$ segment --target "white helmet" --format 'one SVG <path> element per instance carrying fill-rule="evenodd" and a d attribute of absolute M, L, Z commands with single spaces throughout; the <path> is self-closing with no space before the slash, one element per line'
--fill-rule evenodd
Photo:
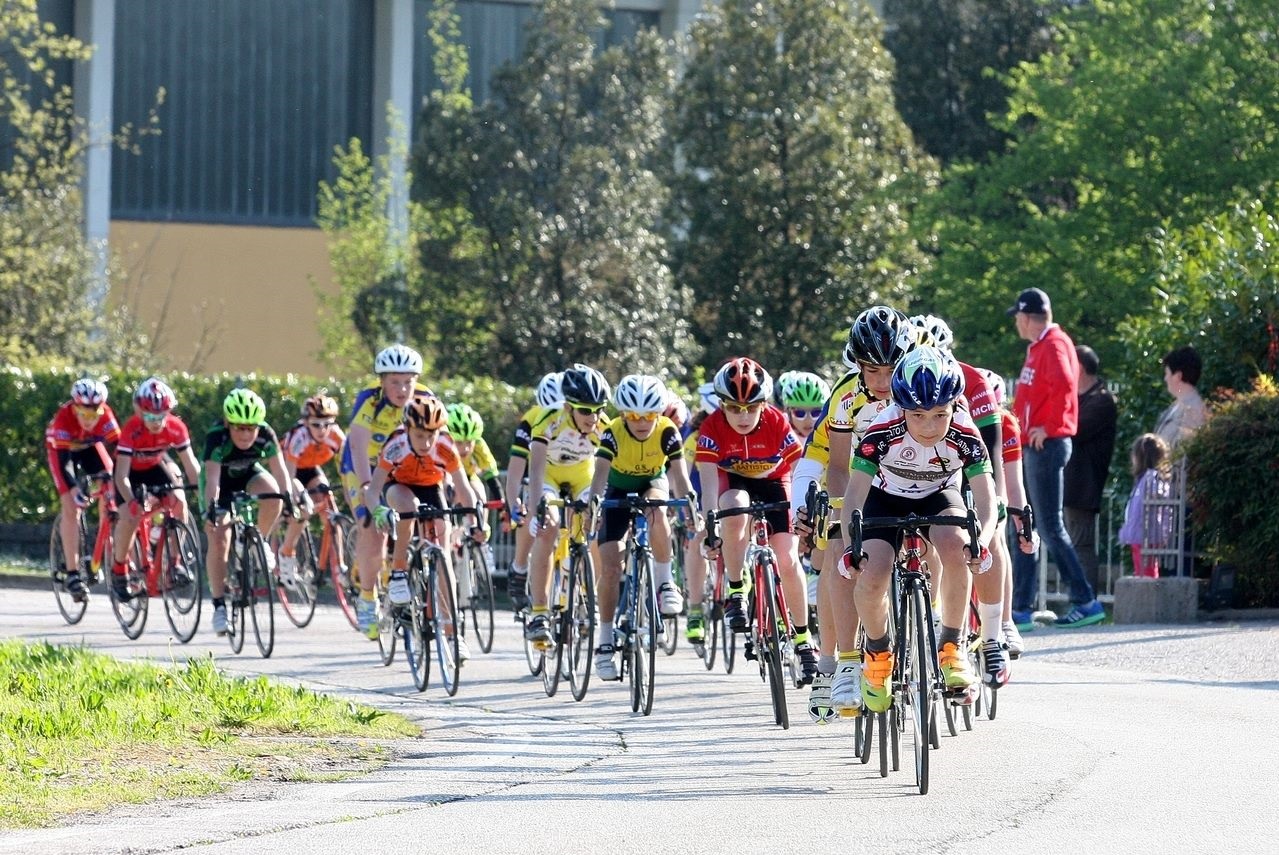
<path fill-rule="evenodd" d="M 106 403 L 108 396 L 107 386 L 100 381 L 85 377 L 76 381 L 71 388 L 71 399 L 77 405 L 88 407 L 97 407 Z"/>
<path fill-rule="evenodd" d="M 375 373 L 379 375 L 389 373 L 404 373 L 421 374 L 423 369 L 422 357 L 417 351 L 402 344 L 395 344 L 384 349 L 377 354 L 375 361 Z"/>
<path fill-rule="evenodd" d="M 564 400 L 561 387 L 562 377 L 562 372 L 551 372 L 544 376 L 537 385 L 535 395 L 538 406 L 549 408 L 558 408 L 563 404 Z"/>
<path fill-rule="evenodd" d="M 652 413 L 661 413 L 666 409 L 668 402 L 666 388 L 660 379 L 652 375 L 632 374 L 622 378 L 615 389 L 612 398 L 614 405 L 619 411 L 643 414 Z"/>
<path fill-rule="evenodd" d="M 701 410 L 708 415 L 712 414 L 720 408 L 720 402 L 712 383 L 703 383 L 698 388 Z"/>
<path fill-rule="evenodd" d="M 924 314 L 910 317 L 910 321 L 922 334 L 919 343 L 933 346 L 948 353 L 952 350 L 954 342 L 954 335 L 947 323 L 937 316 Z"/>

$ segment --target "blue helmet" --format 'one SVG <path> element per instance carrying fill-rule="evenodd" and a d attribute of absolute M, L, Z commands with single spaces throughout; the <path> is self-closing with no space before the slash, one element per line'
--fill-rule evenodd
<path fill-rule="evenodd" d="M 906 355 L 896 366 L 891 383 L 891 391 L 893 402 L 903 409 L 929 409 L 951 403 L 963 393 L 965 386 L 963 373 L 955 359 L 938 348 L 931 346 L 921 346 Z"/>

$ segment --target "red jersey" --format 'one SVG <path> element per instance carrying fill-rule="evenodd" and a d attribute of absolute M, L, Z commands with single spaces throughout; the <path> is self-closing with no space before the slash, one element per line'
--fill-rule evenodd
<path fill-rule="evenodd" d="M 1004 464 L 1020 460 L 1022 456 L 1020 429 L 1015 417 L 1009 411 L 1000 411 L 1002 420 L 1002 450 L 1001 457 Z"/>
<path fill-rule="evenodd" d="M 968 412 L 975 425 L 980 428 L 995 424 L 999 421 L 998 408 L 988 381 L 980 370 L 966 363 L 958 362 L 965 380 L 964 398 L 968 401 Z"/>
<path fill-rule="evenodd" d="M 286 461 L 293 463 L 296 469 L 318 468 L 332 460 L 341 449 L 345 440 L 345 433 L 335 425 L 330 427 L 321 442 L 316 442 L 304 422 L 299 421 L 282 438 L 281 446 Z"/>
<path fill-rule="evenodd" d="M 437 437 L 431 449 L 424 455 L 418 455 L 413 451 L 406 431 L 401 429 L 394 432 L 381 449 L 376 466 L 389 473 L 391 482 L 414 486 L 435 486 L 442 483 L 446 474 L 461 469 L 461 461 L 451 437 L 441 432 Z"/>
<path fill-rule="evenodd" d="M 179 452 L 191 446 L 188 428 L 182 420 L 172 413 L 168 413 L 158 432 L 152 432 L 138 415 L 134 414 L 125 422 L 116 455 L 131 457 L 130 471 L 143 471 L 157 466 L 169 451 Z"/>
<path fill-rule="evenodd" d="M 1077 377 L 1078 361 L 1073 341 L 1057 324 L 1049 324 L 1039 338 L 1028 346 L 1026 359 L 1017 382 L 1013 410 L 1023 430 L 1028 432 L 1033 428 L 1044 428 L 1048 438 L 1073 437 L 1077 431 L 1078 413 Z"/>
<path fill-rule="evenodd" d="M 791 427 L 785 414 L 775 406 L 766 405 L 755 429 L 744 435 L 737 432 L 729 424 L 722 410 L 718 410 L 706 418 L 700 427 L 695 458 L 696 463 L 714 463 L 722 470 L 748 478 L 779 480 L 789 480 L 791 468 L 802 452 L 802 445 Z"/>
<path fill-rule="evenodd" d="M 45 444 L 51 450 L 76 452 L 84 450 L 98 443 L 106 445 L 119 441 L 121 433 L 119 424 L 110 406 L 104 404 L 102 413 L 94 424 L 88 430 L 84 429 L 76 416 L 71 402 L 66 402 L 58 409 L 46 428 Z"/>

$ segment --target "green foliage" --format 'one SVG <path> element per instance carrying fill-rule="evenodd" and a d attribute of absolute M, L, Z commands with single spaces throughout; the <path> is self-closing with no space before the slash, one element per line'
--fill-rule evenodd
<path fill-rule="evenodd" d="M 907 214 L 931 176 L 932 161 L 918 150 L 892 103 L 892 61 L 880 42 L 880 23 L 863 0 L 784 0 L 769 4 L 733 2 L 709 6 L 690 28 L 685 71 L 676 94 L 674 132 L 686 165 L 675 181 L 673 218 L 682 236 L 675 255 L 676 278 L 695 293 L 694 323 L 710 364 L 745 351 L 772 368 L 816 366 L 836 355 L 853 316 L 870 303 L 900 300 L 924 259 L 906 234 Z"/>
<path fill-rule="evenodd" d="M 1236 565 L 1236 603 L 1241 606 L 1279 606 L 1279 506 L 1273 499 L 1279 492 L 1279 387 L 1271 376 L 1261 375 L 1250 393 L 1232 395 L 1219 404 L 1209 422 L 1186 443 L 1185 452 L 1188 465 L 1188 487 L 1197 535 L 1211 558 Z"/>
<path fill-rule="evenodd" d="M 1009 110 L 995 125 L 1012 136 L 1007 151 L 981 165 L 956 165 L 947 170 L 943 190 L 930 200 L 916 224 L 938 255 L 916 294 L 919 306 L 948 316 L 970 361 L 1009 372 L 1020 363 L 1023 347 L 999 312 L 1024 287 L 1042 287 L 1052 295 L 1056 317 L 1077 341 L 1097 348 L 1105 365 L 1117 365 L 1123 346 L 1114 333 L 1120 322 L 1156 309 L 1147 272 L 1159 266 L 1151 236 L 1159 226 L 1176 232 L 1253 198 L 1270 199 L 1279 164 L 1279 76 L 1275 75 L 1274 33 L 1279 29 L 1279 7 L 1268 0 L 1207 4 L 1185 0 L 1099 0 L 1072 8 L 1056 22 L 1053 50 L 1011 72 Z"/>
<path fill-rule="evenodd" d="M 429 209 L 460 206 L 476 231 L 438 229 L 419 245 L 423 266 L 439 275 L 431 296 L 465 295 L 469 303 L 455 304 L 456 316 L 482 319 L 480 329 L 451 325 L 442 332 L 441 347 L 451 347 L 453 334 L 477 337 L 487 344 L 464 369 L 526 384 L 573 361 L 589 362 L 612 376 L 634 369 L 680 377 L 696 352 L 687 328 L 687 300 L 666 266 L 666 244 L 656 229 L 668 195 L 660 174 L 668 149 L 664 124 L 674 72 L 661 39 L 642 31 L 630 45 L 597 51 L 595 36 L 605 24 L 593 0 L 547 0 L 530 26 L 526 56 L 496 73 L 489 102 L 472 106 L 450 93 L 434 93 L 423 110 L 415 153 L 413 198 Z"/>
<path fill-rule="evenodd" d="M 884 44 L 895 59 L 897 72 L 893 87 L 899 110 L 922 147 L 945 164 L 961 159 L 978 160 L 1003 148 L 1008 133 L 991 125 L 988 116 L 1006 112 L 1008 89 L 1003 75 L 1022 62 L 1033 60 L 1049 46 L 1049 14 L 1065 5 L 1061 0 L 939 0 L 887 0 L 882 4 L 886 26 Z"/>
<path fill-rule="evenodd" d="M 65 368 L 25 369 L 0 365 L 0 399 L 7 403 L 0 417 L 0 522 L 41 522 L 57 513 L 56 497 L 43 446 L 45 428 L 54 411 L 67 400 L 71 384 L 82 375 Z M 375 381 L 373 377 L 361 382 L 287 375 L 223 374 L 208 376 L 177 373 L 163 375 L 178 396 L 177 412 L 189 426 L 198 458 L 203 450 L 203 434 L 220 419 L 221 402 L 232 388 L 245 385 L 260 394 L 267 405 L 268 420 L 279 434 L 291 427 L 306 397 L 324 390 L 347 409 L 358 392 Z M 475 379 L 451 378 L 429 384 L 446 403 L 466 402 L 480 412 L 485 421 L 485 438 L 500 461 L 504 461 L 519 416 L 533 399 L 532 390 L 513 387 L 489 377 Z M 132 392 L 147 373 L 131 369 L 110 369 L 89 373 L 107 382 L 111 404 L 121 422 L 132 413 Z"/>

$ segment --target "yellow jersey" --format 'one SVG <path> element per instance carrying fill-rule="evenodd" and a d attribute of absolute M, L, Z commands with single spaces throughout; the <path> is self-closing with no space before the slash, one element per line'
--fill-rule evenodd
<path fill-rule="evenodd" d="M 637 490 L 647 486 L 651 481 L 663 475 L 670 464 L 685 457 L 678 429 L 672 420 L 661 415 L 648 438 L 642 441 L 632 435 L 624 419 L 617 419 L 602 434 L 596 457 L 612 461 L 607 485 L 623 490 Z"/>

